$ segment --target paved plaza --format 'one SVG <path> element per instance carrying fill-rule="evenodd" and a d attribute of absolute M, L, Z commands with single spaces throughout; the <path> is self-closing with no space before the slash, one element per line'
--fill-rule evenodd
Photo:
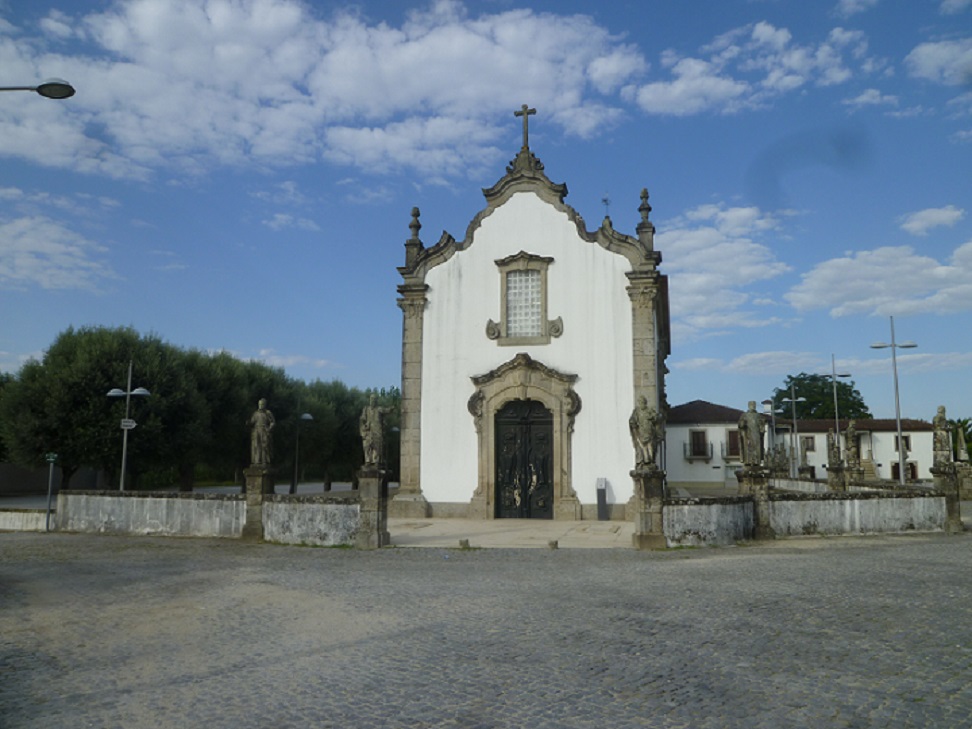
<path fill-rule="evenodd" d="M 628 549 L 516 549 L 392 548 L 373 552 L 247 544 L 225 540 L 138 538 L 66 534 L 0 533 L 0 725 L 5 729 L 64 727 L 132 728 L 425 727 L 591 727 L 972 727 L 972 534 L 788 540 L 761 546 L 640 552 Z"/>

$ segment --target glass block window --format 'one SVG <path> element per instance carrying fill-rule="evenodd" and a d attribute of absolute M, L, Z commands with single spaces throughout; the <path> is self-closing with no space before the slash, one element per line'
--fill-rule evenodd
<path fill-rule="evenodd" d="M 506 302 L 507 324 L 506 333 L 508 337 L 533 337 L 542 335 L 542 300 L 543 292 L 540 270 L 510 270 L 506 274 Z"/>

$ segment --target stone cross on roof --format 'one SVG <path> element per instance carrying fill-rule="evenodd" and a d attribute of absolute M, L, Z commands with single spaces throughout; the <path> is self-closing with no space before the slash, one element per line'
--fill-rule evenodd
<path fill-rule="evenodd" d="M 528 117 L 531 115 L 536 115 L 537 112 L 535 108 L 529 108 L 528 104 L 523 104 L 520 110 L 514 112 L 514 115 L 518 117 L 523 117 L 523 149 L 528 149 Z"/>

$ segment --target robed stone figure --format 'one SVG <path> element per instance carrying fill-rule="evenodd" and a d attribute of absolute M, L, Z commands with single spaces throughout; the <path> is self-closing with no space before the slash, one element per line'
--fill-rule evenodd
<path fill-rule="evenodd" d="M 759 467 L 762 462 L 762 450 L 763 434 L 765 430 L 765 419 L 757 413 L 755 401 L 749 401 L 747 412 L 743 413 L 738 422 L 740 441 L 741 457 L 744 467 Z"/>
<path fill-rule="evenodd" d="M 272 458 L 272 430 L 275 425 L 275 419 L 271 411 L 266 408 L 267 403 L 266 399 L 260 399 L 258 403 L 258 409 L 252 414 L 249 422 L 251 426 L 251 465 L 269 465 Z"/>
<path fill-rule="evenodd" d="M 362 439 L 365 466 L 379 466 L 382 460 L 384 427 L 384 418 L 389 409 L 378 406 L 376 396 L 372 394 L 369 399 L 369 403 L 362 411 L 359 421 L 359 432 Z"/>
<path fill-rule="evenodd" d="M 639 396 L 638 402 L 629 419 L 629 427 L 636 454 L 636 467 L 641 468 L 657 465 L 657 449 L 663 438 L 661 418 L 655 409 L 649 406 L 645 396 Z"/>

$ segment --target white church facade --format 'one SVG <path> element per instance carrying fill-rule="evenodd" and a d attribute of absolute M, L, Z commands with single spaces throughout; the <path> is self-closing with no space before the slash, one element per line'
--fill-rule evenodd
<path fill-rule="evenodd" d="M 634 489 L 630 473 L 636 462 L 627 420 L 640 396 L 659 412 L 665 411 L 664 377 L 669 338 L 667 278 L 658 271 L 662 256 L 654 250 L 647 191 L 642 191 L 635 237 L 616 232 L 607 216 L 599 229 L 588 231 L 581 216 L 564 202 L 567 186 L 550 182 L 528 145 L 527 122 L 532 110 L 523 107 L 524 141 L 520 152 L 494 187 L 483 190 L 487 206 L 474 216 L 462 241 L 447 234 L 427 249 L 419 238 L 419 210 L 414 208 L 398 300 L 403 313 L 401 480 L 390 510 L 391 515 L 493 518 L 594 519 L 600 488 L 614 518 L 627 517 Z"/>

